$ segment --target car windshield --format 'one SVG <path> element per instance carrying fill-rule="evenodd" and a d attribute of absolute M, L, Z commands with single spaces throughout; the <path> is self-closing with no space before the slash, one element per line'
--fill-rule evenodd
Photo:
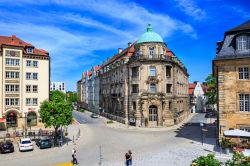
<path fill-rule="evenodd" d="M 41 142 L 45 143 L 49 143 L 49 140 L 41 140 Z"/>
<path fill-rule="evenodd" d="M 25 144 L 30 144 L 32 142 L 30 141 L 26 140 L 28 141 L 23 141 L 20 143 Z"/>

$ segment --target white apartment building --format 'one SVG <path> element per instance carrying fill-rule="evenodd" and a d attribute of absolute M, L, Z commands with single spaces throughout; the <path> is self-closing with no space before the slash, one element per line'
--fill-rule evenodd
<path fill-rule="evenodd" d="M 44 50 L 35 48 L 33 45 L 29 44 L 18 38 L 14 35 L 10 36 L 0 36 L 0 74 L 1 72 L 0 81 L 0 128 L 13 127 L 23 128 L 29 126 L 35 126 L 39 124 L 39 111 L 40 103 L 49 98 L 50 67 L 50 60 L 49 53 Z"/>
<path fill-rule="evenodd" d="M 58 90 L 62 92 L 66 93 L 66 84 L 63 82 L 51 82 L 50 87 L 50 91 L 57 90 Z"/>

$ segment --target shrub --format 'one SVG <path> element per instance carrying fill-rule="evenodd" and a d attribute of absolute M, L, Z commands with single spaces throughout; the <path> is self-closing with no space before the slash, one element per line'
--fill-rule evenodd
<path fill-rule="evenodd" d="M 107 124 L 112 124 L 113 122 L 114 121 L 111 120 L 107 121 Z"/>
<path fill-rule="evenodd" d="M 201 156 L 194 160 L 192 162 L 191 166 L 222 166 L 222 164 L 219 160 L 215 159 L 213 154 L 209 154 L 206 156 Z"/>
<path fill-rule="evenodd" d="M 85 112 L 85 110 L 81 108 L 79 108 L 78 111 L 81 112 Z"/>
<path fill-rule="evenodd" d="M 231 144 L 230 141 L 230 139 L 224 138 L 222 138 L 221 144 L 223 148 L 229 148 Z"/>
<path fill-rule="evenodd" d="M 236 152 L 237 153 L 234 153 L 232 160 L 228 160 L 225 165 L 228 166 L 250 166 L 250 156 L 246 157 L 242 156 L 240 153 Z"/>

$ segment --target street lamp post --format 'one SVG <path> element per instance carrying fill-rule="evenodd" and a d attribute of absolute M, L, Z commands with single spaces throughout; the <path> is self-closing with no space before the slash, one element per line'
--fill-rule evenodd
<path fill-rule="evenodd" d="M 201 129 L 201 140 L 203 146 L 203 128 L 204 124 L 202 122 L 200 123 Z"/>
<path fill-rule="evenodd" d="M 25 122 L 24 131 L 25 137 L 26 137 L 27 123 L 27 112 L 24 112 L 25 117 L 23 118 L 25 118 Z"/>

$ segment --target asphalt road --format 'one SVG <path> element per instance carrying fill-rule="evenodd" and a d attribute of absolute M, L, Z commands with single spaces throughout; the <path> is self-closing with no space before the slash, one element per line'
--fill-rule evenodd
<path fill-rule="evenodd" d="M 185 125 L 176 130 L 164 131 L 151 131 L 120 129 L 107 127 L 102 118 L 92 119 L 89 113 L 82 113 L 73 111 L 73 115 L 81 124 L 75 126 L 82 128 L 81 129 L 81 137 L 75 146 L 77 153 L 77 157 L 81 165 L 86 166 L 98 166 L 100 161 L 103 165 L 124 165 L 124 155 L 130 148 L 132 151 L 134 160 L 138 163 L 148 162 L 146 160 L 154 160 L 154 158 L 146 157 L 147 155 L 152 156 L 156 154 L 163 155 L 159 160 L 168 161 L 168 166 L 177 165 L 174 160 L 179 160 L 179 163 L 184 163 L 180 166 L 188 165 L 197 153 L 195 149 L 199 145 L 200 135 L 196 127 Z M 15 152 L 14 154 L 0 155 L 0 161 L 1 165 L 6 165 L 41 166 L 45 166 L 59 163 L 68 162 L 71 160 L 71 150 L 73 146 L 65 146 L 67 147 L 48 149 L 44 150 L 36 149 L 32 152 L 20 153 L 22 152 Z M 192 118 L 190 122 L 193 122 L 201 120 L 202 116 L 198 114 Z M 146 164 L 136 164 L 139 165 L 148 165 Z M 184 151 L 188 149 L 188 153 Z M 162 164 L 157 164 L 155 165 L 159 166 Z M 195 145 L 194 142 L 198 142 Z"/>

